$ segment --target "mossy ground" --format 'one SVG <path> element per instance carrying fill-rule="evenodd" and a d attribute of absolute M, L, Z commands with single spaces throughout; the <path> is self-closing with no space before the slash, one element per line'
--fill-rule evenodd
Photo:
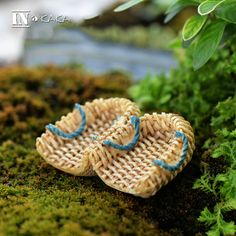
<path fill-rule="evenodd" d="M 67 68 L 48 67 L 29 69 L 13 67 L 0 70 L 0 126 L 1 130 L 0 145 L 0 235 L 83 235 L 87 236 L 98 235 L 108 236 L 123 235 L 194 235 L 205 230 L 197 221 L 197 217 L 202 209 L 210 199 L 201 192 L 192 189 L 193 181 L 200 175 L 198 158 L 196 153 L 193 161 L 174 181 L 160 191 L 153 197 L 149 199 L 143 199 L 122 193 L 108 187 L 97 177 L 86 178 L 73 176 L 57 170 L 46 163 L 35 150 L 35 140 L 43 131 L 46 124 L 54 121 L 70 110 L 75 102 L 83 103 L 96 97 L 103 97 L 116 96 L 127 97 L 126 91 L 130 84 L 127 78 L 119 74 L 109 74 L 102 76 L 89 75 L 80 70 Z M 215 201 L 211 199 L 213 206 Z"/>

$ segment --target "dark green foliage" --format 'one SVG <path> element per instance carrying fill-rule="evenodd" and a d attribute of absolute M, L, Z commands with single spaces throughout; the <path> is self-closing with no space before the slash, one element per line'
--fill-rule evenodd
<path fill-rule="evenodd" d="M 208 231 L 208 235 L 212 236 L 216 236 L 221 234 L 226 235 L 234 235 L 236 232 L 236 226 L 234 221 L 228 222 L 224 220 L 224 214 L 229 211 L 236 210 L 236 134 L 235 130 L 236 120 L 236 97 L 232 98 L 230 97 L 225 101 L 219 103 L 216 107 L 217 113 L 215 117 L 213 117 L 211 123 L 212 127 L 216 132 L 216 136 L 207 140 L 205 147 L 212 148 L 212 158 L 224 158 L 225 162 L 227 165 L 224 172 L 209 177 L 209 172 L 210 166 L 208 166 L 204 175 L 194 183 L 194 188 L 199 188 L 206 192 L 213 193 L 218 202 L 215 206 L 212 213 L 206 206 L 198 219 L 212 228 Z"/>
<path fill-rule="evenodd" d="M 195 0 L 191 1 L 187 0 L 176 0 L 169 8 L 167 11 L 167 19 L 170 20 L 171 19 L 184 8 L 188 6 L 192 6 L 196 8 L 197 14 L 191 17 L 185 23 L 182 34 L 183 41 L 185 41 L 185 45 L 190 46 L 190 52 L 193 60 L 192 64 L 194 69 L 196 70 L 202 67 L 214 54 L 219 46 L 224 46 L 224 42 L 232 37 L 228 35 L 228 30 L 235 36 L 235 31 L 233 30 L 235 26 L 236 21 L 235 14 L 236 6 L 236 2 L 233 0 L 214 1 L 210 0 L 200 1 L 202 0 Z M 200 25 L 199 22 L 203 22 Z M 225 28 L 228 26 L 228 29 Z"/>
<path fill-rule="evenodd" d="M 235 76 L 236 78 L 236 67 L 232 66 L 236 64 L 236 56 L 229 57 L 232 51 L 236 50 L 235 45 L 229 43 L 229 49 L 219 51 L 205 67 L 196 72 L 192 70 L 190 61 L 187 56 L 180 64 L 180 69 L 172 71 L 170 76 L 161 75 L 153 77 L 149 76 L 138 84 L 130 89 L 130 93 L 137 103 L 145 110 L 172 111 L 172 112 L 181 113 L 184 117 L 188 118 L 199 133 L 203 128 L 202 136 L 210 126 L 204 126 L 203 124 L 209 123 L 212 116 L 215 110 L 214 109 L 218 102 L 226 99 L 230 96 L 234 96 L 236 89 Z"/>
<path fill-rule="evenodd" d="M 207 233 L 208 236 L 232 235 L 234 235 L 236 231 L 236 227 L 233 221 L 229 222 L 226 222 L 223 217 L 222 213 L 236 209 L 236 201 L 231 200 L 231 201 L 226 202 L 223 204 L 217 204 L 214 208 L 214 209 L 213 213 L 209 211 L 207 207 L 202 211 L 200 217 L 199 216 L 199 221 L 204 223 L 211 227 L 211 231 L 210 229 Z"/>
<path fill-rule="evenodd" d="M 199 221 L 204 223 L 211 229 L 206 233 L 211 236 L 226 235 L 234 235 L 236 232 L 235 219 L 229 217 L 225 220 L 225 216 L 236 209 L 236 104 L 236 59 L 235 54 L 236 50 L 234 41 L 228 41 L 225 49 L 221 49 L 204 67 L 195 73 L 191 68 L 188 57 L 185 58 L 185 64 L 180 66 L 180 68 L 173 71 L 170 76 L 166 76 L 162 75 L 154 77 L 149 76 L 137 85 L 133 86 L 130 90 L 131 95 L 145 111 L 155 110 L 180 113 L 191 122 L 195 130 L 197 149 L 197 154 L 194 158 L 200 159 L 200 166 L 203 170 L 203 175 L 194 183 L 194 189 L 198 188 L 212 196 L 212 201 L 216 203 L 214 208 L 211 203 L 200 213 Z M 218 163 L 216 168 L 211 164 L 215 162 Z"/>
<path fill-rule="evenodd" d="M 182 33 L 183 44 L 187 47 L 191 46 L 189 51 L 192 57 L 192 64 L 195 71 L 205 65 L 214 54 L 219 46 L 224 46 L 225 41 L 232 38 L 232 36 L 235 36 L 235 30 L 236 18 L 235 14 L 236 8 L 236 4 L 235 0 L 220 0 L 216 1 L 208 0 L 175 0 L 169 7 L 166 12 L 166 16 L 165 23 L 168 22 L 185 8 L 190 6 L 196 8 L 196 14 L 188 19 L 185 23 Z M 146 0 L 131 0 L 126 2 L 114 10 L 117 11 L 122 11 L 134 6 Z M 227 25 L 229 30 L 225 29 Z"/>
<path fill-rule="evenodd" d="M 146 110 L 163 110 L 180 113 L 191 121 L 196 131 L 196 138 L 197 146 L 202 146 L 201 155 L 204 168 L 204 174 L 195 182 L 194 187 L 213 195 L 216 202 L 215 208 L 211 211 L 206 207 L 201 213 L 199 221 L 205 223 L 210 229 L 206 234 L 210 236 L 227 235 L 236 235 L 236 224 L 232 221 L 227 221 L 223 218 L 225 213 L 231 211 L 236 210 L 236 100 L 236 84 L 235 80 L 236 74 L 236 68 L 235 27 L 236 19 L 235 15 L 236 7 L 236 0 L 230 0 L 215 1 L 209 0 L 177 0 L 168 8 L 167 13 L 166 22 L 170 20 L 183 9 L 189 6 L 195 7 L 197 11 L 196 15 L 186 21 L 182 31 L 183 46 L 189 48 L 188 52 L 191 58 L 183 60 L 185 65 L 176 70 L 167 78 L 166 76 L 148 77 L 138 85 L 134 86 L 130 91 L 131 96 Z M 221 159 L 221 167 L 215 170 L 204 160 L 208 156 Z M 120 6 L 118 10 L 124 10 L 140 2 L 141 1 L 131 1 Z M 186 64 L 190 62 L 196 71 L 207 63 L 207 65 L 196 73 Z M 226 48 L 224 50 L 219 51 L 219 46 Z M 208 150 L 204 152 L 204 147 Z"/>

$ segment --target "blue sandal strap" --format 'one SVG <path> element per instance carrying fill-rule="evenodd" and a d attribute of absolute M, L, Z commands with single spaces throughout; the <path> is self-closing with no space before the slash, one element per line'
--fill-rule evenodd
<path fill-rule="evenodd" d="M 175 136 L 178 138 L 182 138 L 183 142 L 182 154 L 181 155 L 180 160 L 177 164 L 173 165 L 170 165 L 161 160 L 154 160 L 154 164 L 159 166 L 169 171 L 175 171 L 179 169 L 184 162 L 185 160 L 188 149 L 188 139 L 184 133 L 177 130 Z"/>
<path fill-rule="evenodd" d="M 81 118 L 82 119 L 81 124 L 79 128 L 73 132 L 69 133 L 67 133 L 56 127 L 55 125 L 51 124 L 47 125 L 46 128 L 53 133 L 57 135 L 66 139 L 72 139 L 82 134 L 85 128 L 86 124 L 86 115 L 83 109 L 80 105 L 76 103 L 74 107 L 76 109 L 80 112 Z"/>
<path fill-rule="evenodd" d="M 134 127 L 135 129 L 135 134 L 133 139 L 129 144 L 125 145 L 121 145 L 113 142 L 109 140 L 104 140 L 103 143 L 104 144 L 107 146 L 112 147 L 112 148 L 124 151 L 128 151 L 132 149 L 137 143 L 140 137 L 140 118 L 136 116 L 131 116 L 131 123 Z"/>

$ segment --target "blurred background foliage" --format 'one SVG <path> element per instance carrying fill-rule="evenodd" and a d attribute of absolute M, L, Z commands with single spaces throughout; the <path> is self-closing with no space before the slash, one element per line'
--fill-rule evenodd
<path fill-rule="evenodd" d="M 92 27 L 80 27 L 81 30 L 90 36 L 100 41 L 105 42 L 119 43 L 138 47 L 142 48 L 159 49 L 169 50 L 168 43 L 172 41 L 176 36 L 176 35 L 171 28 L 164 28 L 156 24 L 153 24 L 149 26 L 142 26 L 138 25 L 127 28 L 123 28 L 117 25 L 107 27 L 103 30 Z M 73 25 L 68 25 L 65 27 L 73 27 Z"/>

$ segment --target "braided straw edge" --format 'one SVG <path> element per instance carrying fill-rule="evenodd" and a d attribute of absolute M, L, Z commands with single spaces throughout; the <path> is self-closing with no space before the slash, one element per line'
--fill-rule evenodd
<path fill-rule="evenodd" d="M 90 158 L 91 150 L 90 145 L 85 149 L 82 160 L 79 167 L 65 168 L 55 163 L 47 157 L 48 155 L 47 149 L 50 148 L 53 152 L 53 148 L 48 145 L 44 140 L 51 139 L 55 137 L 50 131 L 46 130 L 46 132 L 36 139 L 36 149 L 46 162 L 56 168 L 67 173 L 78 176 L 92 176 L 96 175 L 90 162 Z M 87 120 L 87 125 L 91 124 L 95 121 L 94 112 L 97 114 L 102 114 L 102 109 L 108 109 L 106 110 L 112 109 L 117 106 L 125 107 L 124 108 L 125 111 L 123 115 L 123 119 L 129 119 L 129 117 L 133 115 L 138 116 L 140 115 L 140 111 L 136 104 L 128 99 L 124 98 L 111 98 L 107 99 L 99 98 L 94 100 L 90 102 L 86 102 L 82 107 L 84 110 L 88 119 Z M 77 111 L 73 110 L 74 111 L 68 113 L 66 116 L 62 116 L 60 120 L 56 122 L 55 126 L 59 128 L 62 123 L 62 121 L 68 119 L 68 117 L 73 117 Z M 105 134 L 110 133 L 113 129 L 113 127 L 117 122 L 101 135 L 101 139 L 99 141 L 91 140 L 91 145 L 98 142 L 101 143 L 103 142 L 103 137 L 108 136 Z M 54 141 L 59 142 L 60 138 L 56 137 Z M 81 124 L 81 119 L 78 123 Z M 79 120 L 81 118 L 79 114 Z M 56 144 L 51 144 L 56 146 Z"/>
<path fill-rule="evenodd" d="M 146 114 L 140 119 L 141 123 L 141 126 L 144 126 L 144 130 L 147 129 L 153 129 L 153 127 L 148 125 L 147 121 L 154 122 L 158 116 L 163 116 L 163 120 L 161 126 L 167 127 L 174 126 L 173 131 L 179 131 L 184 132 L 188 139 L 188 151 L 184 162 L 178 170 L 171 172 L 160 167 L 155 165 L 152 166 L 147 174 L 142 177 L 138 182 L 135 188 L 130 188 L 122 189 L 115 185 L 110 181 L 103 178 L 98 169 L 102 166 L 108 166 L 112 159 L 125 152 L 107 147 L 100 143 L 97 143 L 89 148 L 93 149 L 90 151 L 91 155 L 89 157 L 94 169 L 105 184 L 120 191 L 135 195 L 140 197 L 147 198 L 156 194 L 156 193 L 160 188 L 168 183 L 180 172 L 181 172 L 191 159 L 193 152 L 195 148 L 195 142 L 194 137 L 193 130 L 189 122 L 182 117 L 176 114 L 168 113 L 170 114 L 162 113 L 160 114 L 154 113 L 152 114 Z M 113 141 L 119 143 L 126 144 L 132 139 L 133 135 L 133 128 L 128 119 L 124 122 L 127 123 L 126 127 L 120 127 L 119 125 L 113 126 L 110 134 L 107 134 L 107 137 L 103 137 L 104 140 L 112 136 Z M 157 176 L 161 175 L 165 181 L 159 182 Z"/>

